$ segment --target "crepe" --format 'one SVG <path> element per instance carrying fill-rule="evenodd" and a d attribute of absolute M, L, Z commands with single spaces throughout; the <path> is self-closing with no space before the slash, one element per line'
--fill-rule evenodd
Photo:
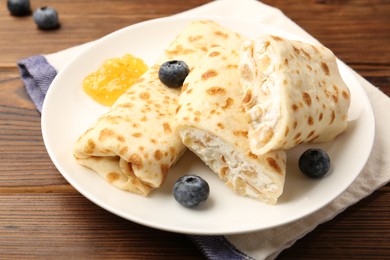
<path fill-rule="evenodd" d="M 215 47 L 206 55 L 185 80 L 179 99 L 179 103 L 175 119 L 175 126 L 184 144 L 199 157 L 237 194 L 254 198 L 274 205 L 282 193 L 285 179 L 286 159 L 285 151 L 277 151 L 258 156 L 250 152 L 247 133 L 249 125 L 245 117 L 245 113 L 242 107 L 240 80 L 238 66 L 239 59 L 238 48 L 231 48 Z"/>
<path fill-rule="evenodd" d="M 146 196 L 154 189 L 162 185 L 171 167 L 186 149 L 174 131 L 172 124 L 176 109 L 180 89 L 168 88 L 161 83 L 158 77 L 159 66 L 166 61 L 175 59 L 184 61 L 188 64 L 189 68 L 193 68 L 211 47 L 217 45 L 239 46 L 242 42 L 241 36 L 212 21 L 204 20 L 198 20 L 192 22 L 181 31 L 156 62 L 132 87 L 115 102 L 108 112 L 103 115 L 84 133 L 78 139 L 75 144 L 73 153 L 78 163 L 89 168 L 98 173 L 107 181 L 118 188 Z"/>
<path fill-rule="evenodd" d="M 326 142 L 332 140 L 346 129 L 350 102 L 350 93 L 347 86 L 341 77 L 337 65 L 335 56 L 327 47 L 311 45 L 307 43 L 296 41 L 292 41 L 276 36 L 265 35 L 255 40 L 247 40 L 242 47 L 240 62 L 240 74 L 243 91 L 243 103 L 250 121 L 249 130 L 250 149 L 254 154 L 263 154 L 271 150 L 288 149 L 298 144 L 308 142 Z"/>

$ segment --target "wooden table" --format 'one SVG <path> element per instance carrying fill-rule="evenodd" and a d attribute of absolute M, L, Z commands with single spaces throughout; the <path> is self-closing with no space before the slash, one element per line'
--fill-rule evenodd
<path fill-rule="evenodd" d="M 54 7 L 59 11 L 62 26 L 58 31 L 38 31 L 31 16 L 18 18 L 8 15 L 5 2 L 1 0 L 0 13 L 0 222 L 0 259 L 42 258 L 51 259 L 64 258 L 68 259 L 113 258 L 142 259 L 203 259 L 202 255 L 186 236 L 152 229 L 127 221 L 100 208 L 82 196 L 64 180 L 51 161 L 45 149 L 41 134 L 40 116 L 27 96 L 16 65 L 16 60 L 35 54 L 54 52 L 98 38 L 118 29 L 141 21 L 173 14 L 210 2 L 206 0 L 169 1 L 163 0 L 116 1 L 93 0 L 78 1 L 62 0 L 31 1 L 33 9 L 46 5 Z M 306 0 L 302 1 L 282 0 L 265 0 L 264 2 L 279 8 L 292 19 L 327 46 L 341 59 L 390 96 L 390 2 L 386 0 Z M 374 259 L 390 258 L 390 185 L 386 185 L 330 221 L 321 225 L 281 254 L 279 259 Z"/>

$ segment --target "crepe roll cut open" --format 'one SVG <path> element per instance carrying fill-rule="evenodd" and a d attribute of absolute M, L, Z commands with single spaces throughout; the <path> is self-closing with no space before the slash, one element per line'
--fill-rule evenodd
<path fill-rule="evenodd" d="M 350 92 L 339 72 L 335 56 L 327 47 L 311 45 L 303 42 L 289 40 L 278 36 L 264 35 L 257 39 L 245 41 L 241 49 L 239 66 L 241 82 L 243 90 L 242 96 L 244 106 L 249 119 L 249 137 L 251 151 L 256 154 L 263 154 L 271 150 L 288 149 L 298 144 L 308 142 L 326 142 L 332 140 L 346 129 L 350 102 Z"/>
<path fill-rule="evenodd" d="M 73 153 L 78 163 L 91 169 L 103 176 L 105 180 L 118 188 L 139 194 L 146 195 L 154 189 L 162 185 L 171 167 L 186 150 L 174 129 L 172 124 L 177 106 L 180 89 L 169 88 L 162 84 L 158 76 L 158 71 L 161 64 L 170 60 L 184 60 L 191 69 L 198 64 L 199 60 L 212 46 L 227 45 L 238 48 L 243 40 L 240 35 L 210 20 L 195 20 L 183 29 L 166 49 L 162 55 L 148 71 L 112 105 L 108 112 L 103 115 L 85 132 L 78 139 L 74 147 Z"/>
<path fill-rule="evenodd" d="M 175 126 L 184 144 L 199 157 L 237 194 L 254 198 L 274 205 L 282 193 L 285 179 L 286 159 L 285 151 L 275 151 L 259 156 L 252 153 L 249 148 L 248 134 L 248 125 L 242 105 L 240 82 L 238 67 L 239 56 L 238 49 L 216 47 L 209 52 L 193 70 L 185 80 L 179 99 L 179 103 L 175 119 Z"/>

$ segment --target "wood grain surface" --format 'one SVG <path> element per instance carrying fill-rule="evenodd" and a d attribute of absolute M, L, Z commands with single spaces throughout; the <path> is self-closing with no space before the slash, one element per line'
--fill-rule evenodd
<path fill-rule="evenodd" d="M 31 1 L 32 9 L 42 6 L 52 6 L 60 13 L 61 29 L 53 31 L 41 31 L 36 28 L 31 16 L 15 17 L 9 15 L 5 0 L 0 0 L 0 242 L 0 259 L 203 259 L 203 255 L 185 235 L 156 230 L 127 221 L 100 208 L 82 196 L 64 180 L 51 161 L 45 149 L 41 134 L 40 117 L 26 93 L 16 65 L 17 60 L 31 55 L 51 53 L 96 39 L 123 27 L 146 20 L 170 15 L 196 7 L 209 2 L 205 0 L 168 1 L 156 0 L 115 0 L 111 1 L 97 0 L 59 0 Z M 262 2 L 278 8 L 294 21 L 332 50 L 336 55 L 386 94 L 390 96 L 390 1 L 386 0 L 266 0 Z M 326 223 L 322 224 L 281 254 L 277 259 L 390 259 L 390 185 L 386 185 Z"/>

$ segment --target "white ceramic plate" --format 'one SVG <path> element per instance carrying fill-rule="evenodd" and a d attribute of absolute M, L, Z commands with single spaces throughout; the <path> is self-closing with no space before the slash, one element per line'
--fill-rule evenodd
<path fill-rule="evenodd" d="M 264 229 L 287 223 L 301 218 L 321 208 L 334 199 L 348 187 L 359 174 L 369 155 L 372 147 L 374 134 L 374 119 L 368 98 L 349 68 L 339 62 L 340 71 L 351 92 L 350 122 L 346 131 L 333 142 L 314 146 L 323 148 L 329 153 L 333 165 L 330 173 L 321 180 L 313 180 L 301 175 L 296 164 L 299 156 L 310 145 L 301 145 L 288 152 L 288 166 L 284 192 L 275 206 L 267 205 L 258 201 L 236 195 L 221 182 L 216 175 L 195 156 L 188 151 L 173 168 L 163 187 L 154 191 L 147 198 L 120 190 L 105 182 L 99 175 L 77 164 L 72 155 L 72 147 L 78 137 L 103 113 L 109 109 L 94 102 L 82 91 L 81 82 L 85 76 L 99 67 L 105 59 L 122 56 L 126 53 L 130 53 L 151 64 L 187 23 L 195 18 L 164 18 L 145 22 L 122 29 L 109 35 L 94 43 L 68 64 L 56 77 L 47 94 L 42 113 L 42 128 L 45 145 L 52 160 L 65 179 L 87 198 L 103 208 L 126 219 L 151 227 L 176 232 L 196 234 L 233 234 Z M 211 188 L 211 193 L 207 203 L 196 209 L 188 209 L 178 204 L 170 193 L 174 183 L 182 174 L 198 174 L 207 180 Z M 241 21 L 218 19 L 213 19 L 221 24 L 243 34 L 253 38 L 262 33 L 270 33 L 291 38 L 298 38 L 266 25 L 245 23 Z"/>

